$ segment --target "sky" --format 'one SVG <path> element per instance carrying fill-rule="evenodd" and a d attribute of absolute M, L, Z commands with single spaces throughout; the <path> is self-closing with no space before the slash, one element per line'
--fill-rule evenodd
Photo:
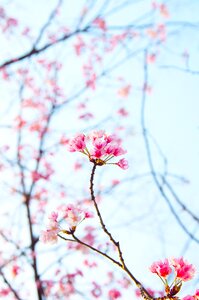
<path fill-rule="evenodd" d="M 58 133 L 64 131 L 70 136 L 82 130 L 86 133 L 97 125 L 97 129 L 114 130 L 120 126 L 125 127 L 124 141 L 125 147 L 128 151 L 129 168 L 125 173 L 115 169 L 109 169 L 99 170 L 96 180 L 99 187 L 108 188 L 114 178 L 122 180 L 122 184 L 114 189 L 112 194 L 107 194 L 101 204 L 101 208 L 110 227 L 121 242 L 127 262 L 139 278 L 143 278 L 143 272 L 147 272 L 145 280 L 148 285 L 157 284 L 148 271 L 148 266 L 154 261 L 166 257 L 183 255 L 199 268 L 198 255 L 198 244 L 191 242 L 178 225 L 160 195 L 152 180 L 148 175 L 140 180 L 130 181 L 131 177 L 150 172 L 149 164 L 142 134 L 141 119 L 142 92 L 141 88 L 144 79 L 143 66 L 143 52 L 139 53 L 109 74 L 108 78 L 99 79 L 99 89 L 86 91 L 84 95 L 68 104 L 68 110 L 58 111 L 55 117 L 54 130 Z M 122 48 L 113 54 L 107 54 L 103 67 L 111 66 L 125 55 L 126 51 L 137 51 L 149 44 L 151 53 L 155 52 L 157 56 L 156 62 L 148 64 L 148 83 L 152 91 L 146 94 L 145 114 L 147 127 L 151 135 L 150 144 L 154 164 L 159 172 L 164 171 L 164 166 L 160 151 L 167 159 L 169 178 L 181 200 L 198 215 L 198 195 L 199 145 L 198 141 L 199 127 L 199 92 L 198 75 L 190 72 L 199 70 L 198 52 L 199 48 L 198 26 L 175 26 L 166 43 L 160 47 L 155 43 L 151 43 L 146 40 L 135 40 L 134 44 L 129 43 L 129 49 Z M 28 1 L 19 0 L 6 2 L 10 13 L 17 16 L 25 27 L 27 23 L 32 29 L 32 36 L 36 35 L 39 29 L 55 5 L 57 1 Z M 47 52 L 49 58 L 56 56 L 67 66 L 60 74 L 60 84 L 64 85 L 67 96 L 74 93 L 81 88 L 82 75 L 81 66 L 82 62 L 86 57 L 86 53 L 81 57 L 74 58 L 73 48 L 60 45 L 55 50 Z M 58 152 L 56 164 L 61 170 L 55 179 L 64 182 L 67 177 L 67 187 L 70 191 L 69 198 L 78 195 L 77 191 L 73 192 L 74 181 L 79 189 L 79 196 L 85 195 L 85 188 L 88 184 L 88 168 L 84 167 L 81 173 L 71 177 L 71 171 L 77 156 L 68 155 L 63 159 L 67 164 L 67 170 L 62 162 L 63 152 Z M 0 109 L 2 136 L 2 145 L 5 141 L 14 145 L 4 126 L 7 126 L 18 108 L 18 104 L 15 100 L 18 83 L 13 83 L 12 87 L 7 83 L 2 82 Z M 198 13 L 199 5 L 198 1 L 185 1 L 169 0 L 164 2 L 168 5 L 171 17 L 167 22 L 169 29 L 175 21 L 198 22 Z M 26 41 L 18 34 L 11 34 L 8 40 L 1 36 L 0 41 L 2 45 L 2 62 L 6 59 L 25 52 L 31 45 L 32 40 Z M 121 25 L 127 23 L 131 20 L 139 18 L 150 10 L 151 1 L 134 1 L 137 9 L 125 9 L 120 13 L 111 15 L 108 20 L 110 25 Z M 75 17 L 80 10 L 83 1 L 66 1 L 63 12 L 52 29 L 54 30 L 63 22 L 69 27 L 77 21 Z M 78 120 L 78 101 L 87 101 L 89 110 L 95 115 L 95 119 L 86 122 Z M 124 99 L 118 98 L 117 92 L 119 84 L 117 80 L 119 76 L 125 77 L 124 82 L 132 85 L 132 90 L 129 96 Z M 179 214 L 184 217 L 185 225 L 192 232 L 196 228 L 192 221 L 178 207 Z M 123 106 L 129 113 L 128 118 L 120 118 L 115 111 Z M 187 62 L 182 55 L 185 50 L 190 54 L 187 69 Z M 48 212 L 56 205 L 50 200 Z M 101 0 L 96 3 L 95 9 L 102 5 Z M 182 182 L 177 176 L 185 178 L 187 183 Z M 173 199 L 174 208 L 178 206 Z M 39 44 L 45 43 L 46 37 Z M 24 66 L 29 65 L 25 61 Z M 14 67 L 11 72 L 15 71 Z"/>

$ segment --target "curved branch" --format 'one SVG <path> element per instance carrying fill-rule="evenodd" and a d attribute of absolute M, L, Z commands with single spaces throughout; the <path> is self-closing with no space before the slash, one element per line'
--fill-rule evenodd
<path fill-rule="evenodd" d="M 186 227 L 177 213 L 173 207 L 169 198 L 166 194 L 162 186 L 159 182 L 158 177 L 153 164 L 150 146 L 148 136 L 147 130 L 145 122 L 145 110 L 146 96 L 146 92 L 144 88 L 143 89 L 142 97 L 141 112 L 141 124 L 143 137 L 144 139 L 145 147 L 147 154 L 148 163 L 150 168 L 151 174 L 155 183 L 155 184 L 163 198 L 167 203 L 173 215 L 180 226 L 187 235 L 196 242 L 199 243 L 199 239 L 196 238 Z M 145 50 L 144 55 L 144 86 L 146 86 L 148 81 L 148 77 L 147 56 L 147 50 Z"/>
<path fill-rule="evenodd" d="M 69 39 L 77 34 L 82 33 L 87 31 L 89 27 L 85 27 L 83 30 L 79 29 L 75 31 L 68 34 L 63 35 L 63 36 L 52 43 L 48 43 L 42 47 L 40 48 L 35 48 L 33 45 L 33 48 L 29 51 L 22 55 L 8 60 L 2 64 L 0 65 L 0 69 L 4 68 L 5 67 L 16 63 L 24 60 L 27 58 L 37 55 L 40 53 L 41 53 L 59 43 Z"/>
<path fill-rule="evenodd" d="M 147 291 L 143 286 L 135 277 L 130 271 L 126 265 L 124 260 L 122 252 L 120 246 L 119 242 L 116 241 L 113 237 L 111 233 L 106 227 L 96 201 L 94 193 L 94 177 L 97 165 L 94 163 L 91 174 L 90 181 L 90 186 L 91 200 L 93 201 L 94 205 L 96 211 L 102 228 L 105 233 L 106 234 L 107 234 L 110 240 L 114 245 L 116 248 L 118 252 L 119 258 L 121 263 L 117 263 L 117 265 L 125 271 L 133 281 L 139 289 L 143 298 L 149 300 L 153 299 Z"/>
<path fill-rule="evenodd" d="M 1 270 L 0 269 L 0 274 L 3 279 L 3 280 L 7 286 L 8 286 L 10 290 L 14 295 L 17 300 L 22 300 L 17 293 L 10 283 L 5 276 Z"/>

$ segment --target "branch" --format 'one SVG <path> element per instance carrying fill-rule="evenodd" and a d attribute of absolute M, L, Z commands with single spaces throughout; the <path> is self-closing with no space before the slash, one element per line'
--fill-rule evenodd
<path fill-rule="evenodd" d="M 91 200 L 93 201 L 94 205 L 96 211 L 102 228 L 105 233 L 106 234 L 107 234 L 110 240 L 115 246 L 118 252 L 119 258 L 121 263 L 117 264 L 117 265 L 125 271 L 133 281 L 139 289 L 141 292 L 142 297 L 145 299 L 153 299 L 142 285 L 134 276 L 130 271 L 126 265 L 124 260 L 122 252 L 120 246 L 119 242 L 116 241 L 113 237 L 110 231 L 107 229 L 100 212 L 95 198 L 93 186 L 94 186 L 94 178 L 95 172 L 97 165 L 94 163 L 91 174 L 90 181 L 90 186 Z"/>
<path fill-rule="evenodd" d="M 2 64 L 0 65 L 0 69 L 4 68 L 5 67 L 16 63 L 24 60 L 27 58 L 37 55 L 40 53 L 41 53 L 59 43 L 69 39 L 70 38 L 77 34 L 82 33 L 87 31 L 89 27 L 85 27 L 83 30 L 79 29 L 71 33 L 63 35 L 63 36 L 52 43 L 48 43 L 42 47 L 40 48 L 36 48 L 33 46 L 31 50 L 26 53 L 22 55 L 8 60 Z"/>
<path fill-rule="evenodd" d="M 58 3 L 57 3 L 55 8 L 54 9 L 51 13 L 47 21 L 43 26 L 41 29 L 39 34 L 36 40 L 33 45 L 33 48 L 37 47 L 36 46 L 40 41 L 45 31 L 50 24 L 53 19 L 56 15 L 58 9 L 61 5 L 63 1 L 64 0 L 58 0 Z"/>
<path fill-rule="evenodd" d="M 6 278 L 1 269 L 0 272 L 1 277 L 2 275 L 3 280 L 7 286 L 8 286 L 10 290 L 14 295 L 16 298 L 16 299 L 21 300 L 22 300 L 19 296 L 15 290 L 11 285 L 7 279 Z"/>
<path fill-rule="evenodd" d="M 146 149 L 148 162 L 152 177 L 155 183 L 155 184 L 163 198 L 167 203 L 173 215 L 180 226 L 187 235 L 196 242 L 199 243 L 199 239 L 196 238 L 187 228 L 182 221 L 173 207 L 169 198 L 166 194 L 163 188 L 158 179 L 158 176 L 154 167 L 149 140 L 148 135 L 148 133 L 145 122 L 145 110 L 146 96 L 146 92 L 144 88 L 143 89 L 142 95 L 141 114 L 141 123 L 143 138 L 144 138 L 145 148 Z M 148 80 L 148 76 L 147 55 L 147 50 L 145 50 L 144 55 L 144 67 L 143 65 L 144 71 L 144 84 L 146 87 Z"/>
<path fill-rule="evenodd" d="M 74 239 L 74 240 L 66 238 L 59 234 L 58 235 L 60 238 L 66 241 L 77 242 L 82 245 L 101 255 L 105 257 L 120 267 L 122 267 L 122 264 L 111 257 L 105 253 L 99 250 L 84 242 L 80 240 L 76 237 L 74 233 L 71 233 Z"/>

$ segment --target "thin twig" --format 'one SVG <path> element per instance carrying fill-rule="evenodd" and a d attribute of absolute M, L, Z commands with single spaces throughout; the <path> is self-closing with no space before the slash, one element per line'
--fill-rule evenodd
<path fill-rule="evenodd" d="M 96 201 L 94 193 L 94 177 L 97 165 L 94 163 L 91 174 L 90 181 L 90 187 L 91 199 L 93 202 L 102 228 L 105 233 L 106 234 L 107 234 L 110 240 L 114 245 L 116 248 L 118 252 L 119 258 L 121 263 L 117 264 L 117 265 L 125 271 L 133 281 L 139 289 L 141 292 L 142 297 L 145 299 L 153 299 L 142 285 L 135 277 L 130 271 L 126 265 L 124 260 L 122 252 L 120 247 L 120 243 L 116 241 L 113 237 L 111 233 L 106 227 Z"/>

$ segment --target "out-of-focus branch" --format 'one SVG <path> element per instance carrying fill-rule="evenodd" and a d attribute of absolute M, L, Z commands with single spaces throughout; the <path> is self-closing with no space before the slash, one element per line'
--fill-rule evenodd
<path fill-rule="evenodd" d="M 199 70 L 193 70 L 189 68 L 183 68 L 178 66 L 172 65 L 161 65 L 160 68 L 165 69 L 177 70 L 178 71 L 187 73 L 191 75 L 199 75 Z"/>
<path fill-rule="evenodd" d="M 34 47 L 29 51 L 26 53 L 22 55 L 8 60 L 2 64 L 0 65 L 0 69 L 1 69 L 5 67 L 19 62 L 24 60 L 28 58 L 39 54 L 52 47 L 57 44 L 67 40 L 76 35 L 80 33 L 86 32 L 88 29 L 88 27 L 83 28 L 85 29 L 79 29 L 71 33 L 63 35 L 63 36 L 52 43 L 48 43 L 42 47 L 38 48 L 34 48 Z"/>
<path fill-rule="evenodd" d="M 51 13 L 47 21 L 43 26 L 40 31 L 38 36 L 33 45 L 33 48 L 37 47 L 36 46 L 40 41 L 45 31 L 51 23 L 53 19 L 56 15 L 58 9 L 61 5 L 63 1 L 64 0 L 58 0 L 58 3 L 57 3 L 55 8 L 54 9 Z"/>
<path fill-rule="evenodd" d="M 145 121 L 145 113 L 146 95 L 146 91 L 144 87 L 147 86 L 148 82 L 148 70 L 147 59 L 148 53 L 146 49 L 144 52 L 144 63 L 143 67 L 144 73 L 144 83 L 142 95 L 141 116 L 141 124 L 143 137 L 144 139 L 145 147 L 147 155 L 148 162 L 150 169 L 152 177 L 161 195 L 168 205 L 173 215 L 180 226 L 187 235 L 196 242 L 199 243 L 199 239 L 196 238 L 187 228 L 172 205 L 171 201 L 165 192 L 163 187 L 160 183 L 158 179 L 158 175 L 157 174 L 153 163 L 150 145 L 148 135 L 148 133 Z M 162 177 L 161 180 L 163 179 L 163 183 L 165 181 Z"/>
<path fill-rule="evenodd" d="M 175 192 L 173 188 L 165 178 L 162 178 L 164 182 L 164 183 L 167 187 L 173 196 L 177 203 L 181 206 L 182 210 L 188 213 L 195 221 L 199 223 L 199 217 L 196 215 L 183 203 Z"/>
<path fill-rule="evenodd" d="M 11 284 L 7 279 L 1 269 L 0 270 L 0 274 L 3 279 L 4 283 L 7 285 L 10 290 L 14 295 L 17 300 L 22 300 L 22 298 L 20 298 L 18 294 L 12 286 Z"/>
<path fill-rule="evenodd" d="M 106 235 L 108 235 L 108 236 L 110 240 L 116 248 L 118 252 L 119 258 L 121 263 L 117 264 L 117 265 L 125 271 L 133 281 L 139 289 L 143 298 L 148 300 L 153 299 L 143 286 L 135 277 L 130 271 L 126 265 L 123 256 L 122 251 L 120 245 L 120 243 L 114 239 L 110 231 L 107 229 L 99 209 L 95 198 L 94 191 L 94 177 L 97 165 L 94 163 L 91 174 L 90 181 L 90 189 L 91 199 L 93 203 L 98 217 L 102 228 Z"/>

